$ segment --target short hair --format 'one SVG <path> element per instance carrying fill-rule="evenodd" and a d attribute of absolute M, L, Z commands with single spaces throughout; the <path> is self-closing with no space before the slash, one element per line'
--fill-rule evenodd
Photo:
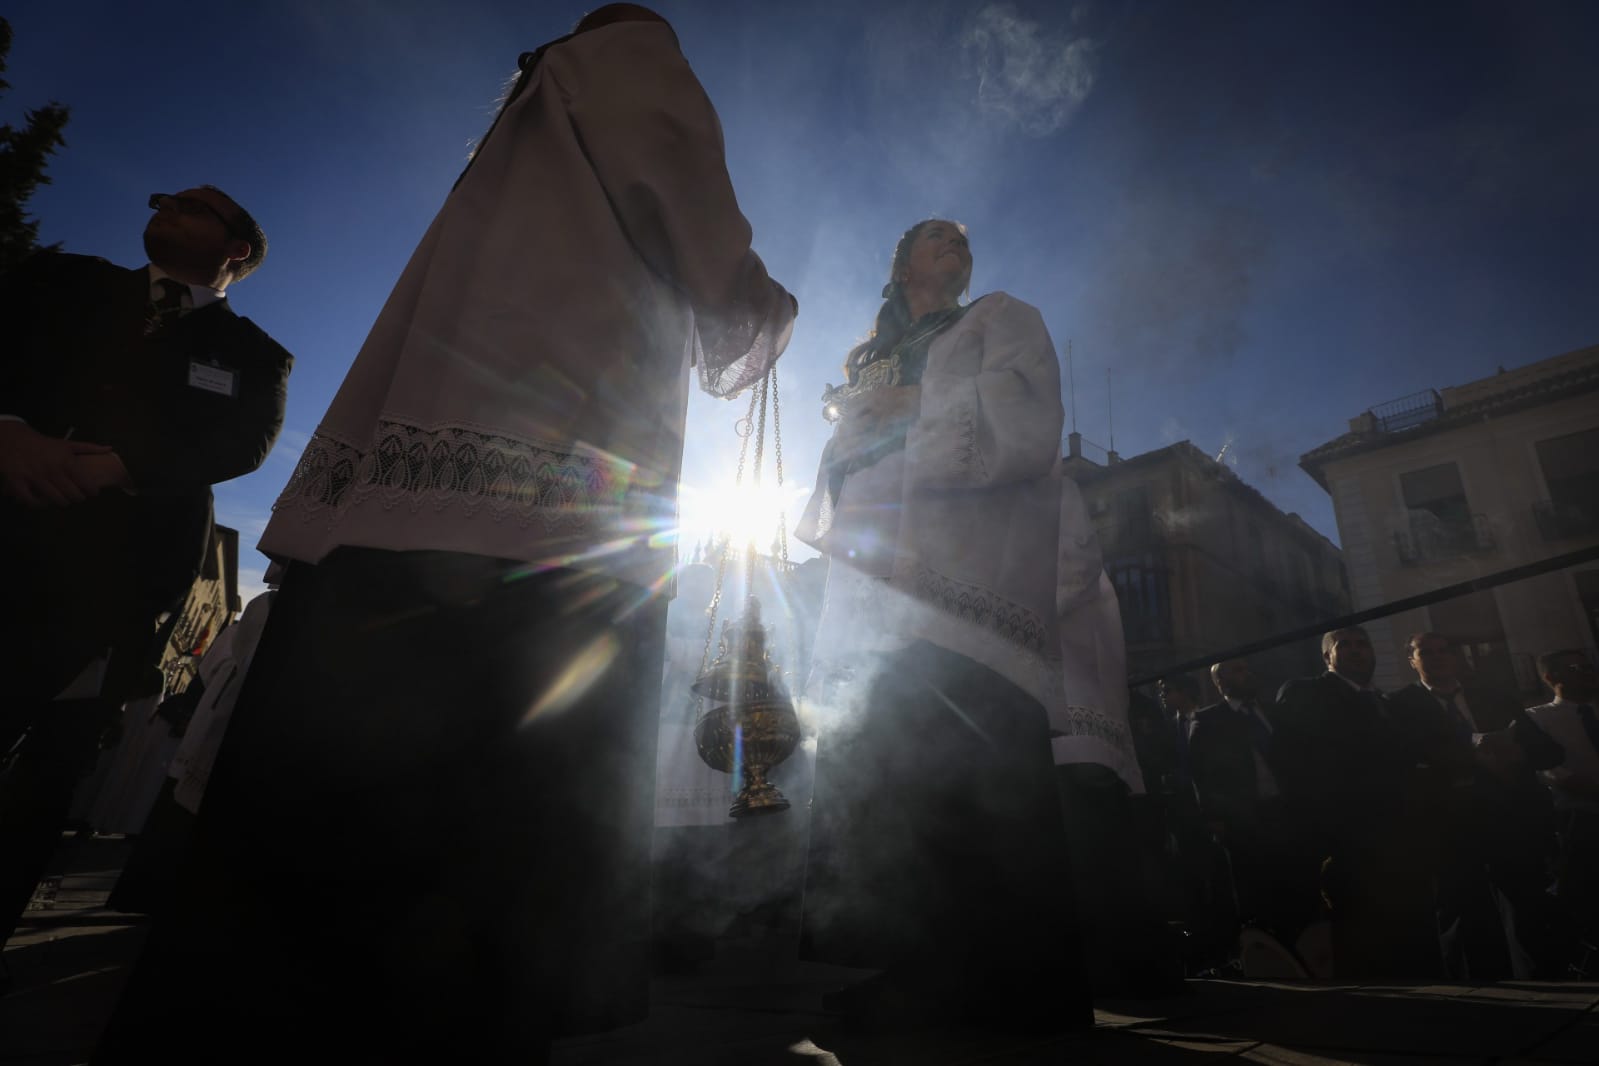
<path fill-rule="evenodd" d="M 1370 643 L 1370 637 L 1362 626 L 1347 626 L 1337 629 L 1328 631 L 1323 635 L 1321 643 L 1321 653 L 1324 659 L 1333 648 L 1339 635 L 1354 632 L 1358 632 Z"/>
<path fill-rule="evenodd" d="M 236 209 L 231 224 L 231 235 L 250 242 L 251 252 L 246 258 L 233 263 L 231 280 L 236 282 L 255 270 L 265 258 L 268 245 L 264 232 L 255 218 L 229 194 L 213 185 L 204 185 L 200 187 L 216 192 L 229 200 Z"/>
<path fill-rule="evenodd" d="M 1162 678 L 1160 682 L 1168 688 L 1174 688 L 1183 692 L 1196 702 L 1200 696 L 1200 687 L 1197 681 L 1187 674 L 1173 674 Z"/>
<path fill-rule="evenodd" d="M 1458 642 L 1453 638 L 1447 635 L 1432 631 L 1415 632 L 1408 638 L 1406 646 L 1407 657 L 1412 657 L 1417 651 L 1421 642 L 1428 639 L 1438 639 L 1444 641 L 1448 650 L 1453 650 L 1458 647 Z"/>
<path fill-rule="evenodd" d="M 1553 671 L 1559 660 L 1572 656 L 1576 656 L 1586 658 L 1586 654 L 1582 649 L 1574 648 L 1567 648 L 1548 652 L 1539 655 L 1536 661 L 1539 677 L 1545 677 Z"/>

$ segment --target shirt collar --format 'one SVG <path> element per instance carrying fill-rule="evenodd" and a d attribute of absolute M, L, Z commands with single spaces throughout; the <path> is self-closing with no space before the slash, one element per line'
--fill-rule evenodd
<path fill-rule="evenodd" d="M 178 282 L 187 286 L 191 296 L 191 307 L 196 310 L 209 304 L 225 299 L 225 291 L 211 287 Z M 152 288 L 159 279 L 176 280 L 156 265 L 150 262 L 147 266 L 149 283 Z"/>
<path fill-rule="evenodd" d="M 1365 692 L 1376 693 L 1375 688 L 1369 685 L 1361 685 L 1331 670 L 1326 671 L 1335 677 L 1358 692 Z"/>
<path fill-rule="evenodd" d="M 1452 689 L 1446 690 L 1429 684 L 1423 680 L 1418 682 L 1429 692 L 1435 696 L 1441 698 L 1451 698 L 1459 693 L 1463 690 L 1463 686 L 1457 682 L 1456 686 Z"/>

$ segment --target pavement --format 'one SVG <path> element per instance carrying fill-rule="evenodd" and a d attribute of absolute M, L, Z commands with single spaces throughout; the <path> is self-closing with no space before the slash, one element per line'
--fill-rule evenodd
<path fill-rule="evenodd" d="M 1101 1002 L 1092 1031 L 1054 1038 L 952 1029 L 888 1038 L 849 1037 L 821 1007 L 821 994 L 864 973 L 799 962 L 778 944 L 733 940 L 720 945 L 716 957 L 692 973 L 656 978 L 648 1021 L 613 1032 L 563 1041 L 554 1048 L 551 1066 L 1023 1066 L 1068 1063 L 1191 1064 L 1237 1061 L 1278 1066 L 1451 1066 L 1455 1064 L 1599 1064 L 1599 983 L 1509 982 L 1483 986 L 1444 984 L 1329 984 L 1226 980 L 1188 981 L 1182 993 L 1160 999 Z M 57 1066 L 86 1062 L 144 939 L 143 919 L 103 908 L 131 844 L 120 837 L 64 837 L 55 867 L 2 957 L 12 986 L 0 1000 L 0 1063 Z"/>

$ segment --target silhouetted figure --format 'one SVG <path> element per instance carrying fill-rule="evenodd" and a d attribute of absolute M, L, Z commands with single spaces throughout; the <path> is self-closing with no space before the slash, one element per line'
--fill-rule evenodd
<path fill-rule="evenodd" d="M 1555 845 L 1553 817 L 1547 790 L 1535 773 L 1559 764 L 1560 748 L 1528 719 L 1516 697 L 1466 679 L 1454 641 L 1440 633 L 1422 632 L 1408 639 L 1409 663 L 1419 680 L 1387 696 L 1389 707 L 1400 729 L 1411 735 L 1423 763 L 1441 844 L 1437 908 L 1445 961 L 1452 978 L 1478 980 L 1555 975 L 1555 933 L 1547 893 L 1549 865 Z"/>
<path fill-rule="evenodd" d="M 1543 772 L 1552 789 L 1561 845 L 1555 892 L 1585 942 L 1577 961 L 1586 960 L 1585 976 L 1595 975 L 1594 945 L 1599 945 L 1599 681 L 1587 651 L 1568 649 L 1545 654 L 1538 659 L 1539 674 L 1555 695 L 1555 700 L 1527 710 L 1531 720 L 1562 748 L 1562 762 Z"/>
<path fill-rule="evenodd" d="M 1190 743 L 1193 776 L 1205 822 L 1228 851 L 1241 920 L 1266 929 L 1286 945 L 1292 945 L 1300 930 L 1318 914 L 1315 859 L 1304 848 L 1303 832 L 1283 796 L 1276 745 L 1275 706 L 1262 700 L 1254 677 L 1244 659 L 1214 663 L 1210 675 L 1223 700 L 1199 710 Z"/>
<path fill-rule="evenodd" d="M 1215 831 L 1203 815 L 1195 782 L 1195 753 L 1193 743 L 1199 724 L 1201 685 L 1189 674 L 1172 674 L 1157 683 L 1158 696 L 1165 713 L 1164 729 L 1170 734 L 1175 768 L 1165 801 L 1176 910 L 1188 932 L 1186 964 L 1190 973 L 1204 973 L 1226 966 L 1232 957 L 1238 922 L 1237 899 L 1228 856 L 1218 844 Z"/>
<path fill-rule="evenodd" d="M 786 345 L 797 305 L 755 255 L 728 176 L 718 119 L 667 23 L 645 8 L 614 4 L 585 17 L 573 33 L 523 57 L 519 80 L 404 271 L 278 502 L 260 548 L 289 563 L 206 790 L 171 920 L 158 921 L 96 1059 L 100 1062 L 541 1062 L 553 1037 L 641 1018 L 647 993 L 649 847 L 666 604 L 675 554 L 672 538 L 691 361 L 706 391 L 727 396 L 762 378 Z"/>
<path fill-rule="evenodd" d="M 208 186 L 152 196 L 143 242 L 151 263 L 129 270 L 98 258 L 43 251 L 0 281 L 0 316 L 6 336 L 0 367 L 0 561 L 9 626 L 0 657 L 6 695 L 0 710 L 0 758 L 24 738 L 0 779 L 0 935 L 9 938 L 57 842 L 78 780 L 93 767 L 101 732 L 115 721 L 124 702 L 149 692 L 158 649 L 156 619 L 180 607 L 200 570 L 212 533 L 212 485 L 254 471 L 268 454 L 281 426 L 292 358 L 254 323 L 233 313 L 225 291 L 260 265 L 268 245 L 256 221 L 226 194 Z"/>
<path fill-rule="evenodd" d="M 1069 858 L 1051 752 L 1051 715 L 1065 713 L 1055 601 L 1061 484 L 1058 447 L 1063 418 L 1058 357 L 1037 310 L 1001 292 L 961 305 L 973 263 L 962 226 L 930 219 L 909 229 L 897 244 L 873 335 L 847 356 L 841 419 L 822 456 L 816 488 L 796 534 L 831 558 L 806 699 L 819 710 L 817 773 L 804 904 L 802 954 L 811 959 L 884 971 L 833 1000 L 853 1025 L 891 1027 L 966 1022 L 995 1026 L 1077 1028 L 1092 1022 L 1088 985 L 1082 972 Z"/>
<path fill-rule="evenodd" d="M 1311 854 L 1324 861 L 1321 886 L 1331 911 L 1334 961 L 1338 978 L 1425 978 L 1439 975 L 1441 963 L 1432 912 L 1431 881 L 1435 861 L 1432 829 L 1420 808 L 1415 751 L 1390 717 L 1381 695 L 1371 686 L 1376 657 L 1366 631 L 1353 627 L 1324 634 L 1321 651 L 1328 670 L 1318 677 L 1288 681 L 1278 693 L 1274 748 L 1282 772 L 1278 781 L 1304 825 Z"/>

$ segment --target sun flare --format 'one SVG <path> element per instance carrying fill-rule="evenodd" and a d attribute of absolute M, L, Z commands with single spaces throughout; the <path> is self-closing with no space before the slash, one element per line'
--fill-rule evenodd
<path fill-rule="evenodd" d="M 774 485 L 740 486 L 725 483 L 719 487 L 697 488 L 685 485 L 680 496 L 680 511 L 684 542 L 691 545 L 703 540 L 718 540 L 725 536 L 736 546 L 753 545 L 758 552 L 767 551 L 783 525 L 792 526 L 799 506 L 794 488 L 780 489 Z"/>

